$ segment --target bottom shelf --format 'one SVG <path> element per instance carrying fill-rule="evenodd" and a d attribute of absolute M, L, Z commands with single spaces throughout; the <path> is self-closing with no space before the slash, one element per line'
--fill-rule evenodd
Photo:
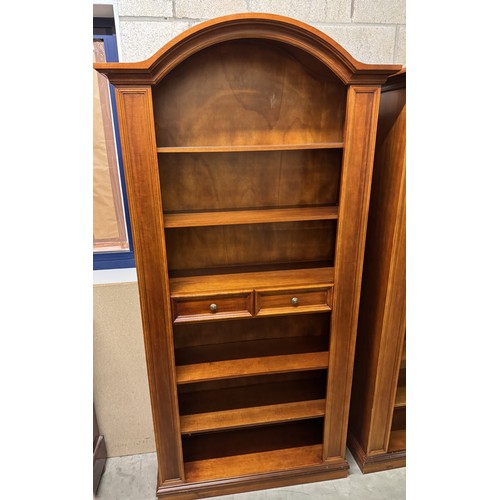
<path fill-rule="evenodd" d="M 205 461 L 218 458 L 240 456 L 320 444 L 322 443 L 324 417 L 282 423 L 275 423 L 261 426 L 201 433 L 186 434 L 182 436 L 183 454 L 186 463 L 190 462 Z"/>
<path fill-rule="evenodd" d="M 322 444 L 269 451 L 195 461 L 185 463 L 186 481 L 191 482 L 196 482 L 265 473 L 272 471 L 289 470 L 322 464 Z"/>
<path fill-rule="evenodd" d="M 181 482 L 166 482 L 159 486 L 157 493 L 159 497 L 168 497 L 175 500 L 186 500 L 303 483 L 347 477 L 349 467 L 344 457 L 337 457 L 323 462 L 323 439 L 324 417 L 305 420 L 230 430 L 222 430 L 205 433 L 186 434 L 182 436 L 185 480 Z"/>

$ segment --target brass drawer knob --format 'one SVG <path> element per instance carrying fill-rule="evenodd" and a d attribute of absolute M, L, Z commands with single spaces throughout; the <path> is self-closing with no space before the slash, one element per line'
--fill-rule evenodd
<path fill-rule="evenodd" d="M 291 304 L 295 306 L 298 305 L 299 301 L 300 300 L 296 297 L 293 297 L 291 300 Z"/>
<path fill-rule="evenodd" d="M 216 312 L 217 310 L 217 305 L 214 303 L 210 305 L 210 309 L 212 312 Z"/>

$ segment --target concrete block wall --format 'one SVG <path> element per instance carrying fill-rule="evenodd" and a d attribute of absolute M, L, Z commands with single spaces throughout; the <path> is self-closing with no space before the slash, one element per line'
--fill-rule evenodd
<path fill-rule="evenodd" d="M 394 63 L 405 64 L 406 18 L 406 7 L 405 0 L 211 0 L 116 0 L 118 8 L 121 57 L 122 62 L 140 61 L 150 57 L 167 42 L 185 30 L 205 20 L 229 14 L 247 12 L 264 12 L 284 15 L 307 23 L 326 33 L 339 43 L 358 60 L 367 63 Z"/>

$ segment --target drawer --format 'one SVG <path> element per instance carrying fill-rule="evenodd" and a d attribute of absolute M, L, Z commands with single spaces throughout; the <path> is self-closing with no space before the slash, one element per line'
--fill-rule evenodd
<path fill-rule="evenodd" d="M 255 306 L 256 316 L 314 312 L 331 311 L 332 299 L 332 286 L 315 286 L 297 289 L 277 290 L 256 290 Z"/>
<path fill-rule="evenodd" d="M 251 317 L 253 312 L 253 295 L 250 290 L 249 292 L 214 294 L 206 296 L 172 297 L 172 306 L 173 322 L 178 323 L 238 318 Z"/>

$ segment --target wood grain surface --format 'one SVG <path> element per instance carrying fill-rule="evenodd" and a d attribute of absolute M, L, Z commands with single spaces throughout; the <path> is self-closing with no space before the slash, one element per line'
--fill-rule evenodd
<path fill-rule="evenodd" d="M 164 224 L 166 228 L 193 227 L 198 227 L 265 223 L 280 222 L 290 222 L 320 220 L 332 220 L 338 218 L 338 207 L 334 206 L 328 206 L 324 207 L 284 208 L 278 209 L 278 208 L 255 210 L 235 210 L 227 211 L 166 214 L 164 214 Z"/>
<path fill-rule="evenodd" d="M 259 289 L 267 287 L 271 284 L 277 287 L 288 287 L 295 286 L 299 287 L 307 285 L 333 285 L 334 267 L 259 272 L 226 274 L 222 276 L 216 275 L 199 276 L 176 278 L 170 279 L 171 297 L 177 297 L 193 295 L 198 295 L 204 293 L 213 293 L 245 290 L 250 288 Z"/>
<path fill-rule="evenodd" d="M 348 93 L 344 158 L 342 176 L 337 237 L 335 277 L 335 292 L 333 296 L 332 334 L 331 339 L 329 380 L 327 394 L 327 409 L 325 418 L 324 455 L 325 459 L 345 456 L 346 441 L 357 325 L 367 221 L 378 109 L 380 94 L 380 87 L 358 86 L 350 86 Z"/>
<path fill-rule="evenodd" d="M 338 199 L 342 150 L 329 149 L 308 150 L 234 153 L 158 154 L 162 195 L 163 209 L 166 213 L 191 211 L 205 211 L 264 208 L 303 208 L 338 204 Z"/>
<path fill-rule="evenodd" d="M 343 142 L 346 91 L 345 86 L 323 65 L 313 58 L 302 57 L 301 62 L 297 61 L 293 50 L 280 43 L 266 43 L 248 40 L 240 40 L 218 44 L 196 53 L 166 76 L 153 90 L 158 146 L 244 146 L 248 145 L 322 143 L 334 141 Z"/>
<path fill-rule="evenodd" d="M 158 496 L 181 500 L 346 476 L 345 446 L 355 335 L 380 84 L 402 67 L 361 64 L 324 33 L 303 23 L 273 14 L 237 14 L 201 23 L 172 40 L 145 62 L 95 64 L 117 87 L 119 119 L 136 257 L 158 462 Z M 200 317 L 198 335 L 193 324 L 173 324 L 174 319 Z M 405 415 L 396 407 L 393 432 L 400 431 Z M 260 310 L 282 315 L 254 319 L 256 299 Z M 205 313 L 214 298 L 220 299 L 216 313 Z M 291 293 L 299 294 L 299 304 L 287 305 Z M 208 320 L 221 313 L 219 322 Z M 241 319 L 227 319 L 235 312 Z"/>
<path fill-rule="evenodd" d="M 404 424 L 402 411 L 406 404 L 405 371 L 406 362 L 404 353 L 406 293 L 405 251 L 406 239 L 406 105 L 405 74 L 403 73 L 389 80 L 382 90 L 377 136 L 364 268 L 353 384 L 352 408 L 349 425 L 350 443 L 356 441 L 359 451 L 355 456 L 363 471 L 379 470 L 405 465 L 404 452 L 392 457 L 379 458 L 375 465 L 370 465 L 371 457 L 387 455 L 394 425 L 399 431 Z"/>
<path fill-rule="evenodd" d="M 180 384 L 247 376 L 252 375 L 256 375 L 297 371 L 316 370 L 328 367 L 328 352 L 315 352 L 313 353 L 307 353 L 261 357 L 212 362 L 178 366 L 176 370 L 177 374 L 177 383 Z"/>
<path fill-rule="evenodd" d="M 325 399 L 287 403 L 220 411 L 181 416 L 181 432 L 184 434 L 192 434 L 200 432 L 248 427 L 259 425 L 285 422 L 295 420 L 302 420 L 324 416 Z"/>

